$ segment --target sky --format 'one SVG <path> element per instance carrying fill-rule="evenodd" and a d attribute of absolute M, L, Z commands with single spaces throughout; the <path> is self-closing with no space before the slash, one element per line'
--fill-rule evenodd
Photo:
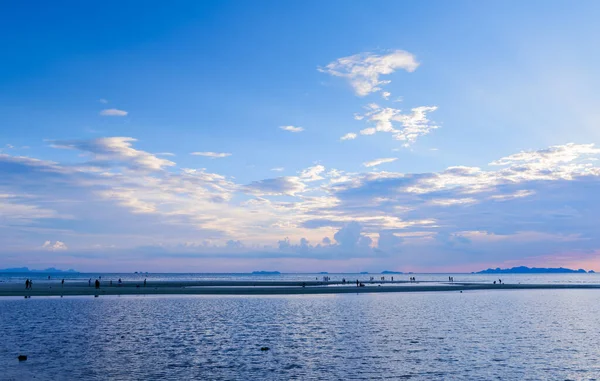
<path fill-rule="evenodd" d="M 600 162 L 600 44 L 600 3 L 595 1 L 296 1 L 60 2 L 19 1 L 4 4 L 0 19 L 0 267 L 74 268 L 80 271 L 243 272 L 258 270 L 305 272 L 413 271 L 417 272 L 476 271 L 490 267 L 534 266 L 600 269 Z"/>

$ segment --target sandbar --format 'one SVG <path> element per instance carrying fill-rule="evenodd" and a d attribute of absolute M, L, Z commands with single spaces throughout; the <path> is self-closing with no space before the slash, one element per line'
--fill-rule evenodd
<path fill-rule="evenodd" d="M 59 281 L 41 281 L 35 283 L 31 289 L 25 289 L 25 284 L 9 283 L 0 283 L 0 296 L 54 296 L 115 295 L 282 295 L 315 294 L 374 293 L 407 292 L 451 292 L 485 290 L 520 290 L 543 289 L 600 289 L 600 284 L 507 284 L 473 283 L 411 282 L 405 281 L 363 282 L 365 287 L 357 287 L 355 283 L 311 281 L 195 281 L 149 281 L 144 287 L 143 282 L 131 281 L 118 285 L 114 281 L 111 287 L 110 282 L 102 281 L 100 289 L 95 289 L 93 281 L 90 287 L 86 281 L 66 282 L 63 287 Z"/>

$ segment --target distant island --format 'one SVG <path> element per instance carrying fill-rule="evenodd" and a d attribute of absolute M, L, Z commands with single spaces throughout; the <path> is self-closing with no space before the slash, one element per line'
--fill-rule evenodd
<path fill-rule="evenodd" d="M 255 275 L 277 275 L 282 274 L 278 271 L 253 271 L 252 274 Z"/>
<path fill-rule="evenodd" d="M 360 272 L 360 274 L 369 274 L 369 272 L 363 271 L 364 272 Z"/>
<path fill-rule="evenodd" d="M 54 268 L 48 268 L 43 270 L 31 269 L 27 268 L 29 267 L 22 267 L 20 268 L 14 268 L 0 269 L 0 273 L 62 273 L 66 272 L 71 273 L 76 273 L 78 272 L 72 269 L 66 270 L 62 270 Z"/>
<path fill-rule="evenodd" d="M 473 272 L 473 274 L 505 274 L 509 273 L 524 274 L 531 274 L 554 273 L 596 273 L 592 270 L 588 271 L 581 269 L 575 270 L 561 267 L 559 268 L 531 268 L 524 266 L 515 267 L 504 269 L 499 268 L 493 269 L 489 268 L 489 269 L 477 272 Z"/>
<path fill-rule="evenodd" d="M 319 272 L 319 274 L 330 274 L 327 272 Z"/>
<path fill-rule="evenodd" d="M 403 274 L 403 272 L 393 271 L 385 270 L 387 271 L 382 271 L 381 274 Z"/>

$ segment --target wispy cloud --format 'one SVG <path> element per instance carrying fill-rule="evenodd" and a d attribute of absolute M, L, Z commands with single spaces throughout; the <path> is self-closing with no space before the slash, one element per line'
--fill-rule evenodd
<path fill-rule="evenodd" d="M 364 161 L 363 166 L 368 167 L 372 167 L 387 163 L 393 162 L 397 160 L 397 158 L 381 158 L 366 162 L 365 163 Z"/>
<path fill-rule="evenodd" d="M 128 112 L 123 110 L 116 109 L 112 108 L 114 109 L 105 109 L 101 111 L 100 110 L 100 115 L 103 116 L 127 116 L 128 114 Z"/>
<path fill-rule="evenodd" d="M 92 156 L 94 159 L 86 164 L 92 166 L 104 166 L 108 163 L 117 164 L 130 169 L 155 170 L 160 170 L 166 167 L 176 165 L 172 161 L 159 158 L 147 152 L 139 150 L 133 148 L 131 143 L 137 140 L 130 137 L 108 137 L 89 140 L 61 140 L 51 141 L 51 146 L 55 148 L 78 150 Z"/>
<path fill-rule="evenodd" d="M 68 247 L 65 243 L 60 241 L 56 241 L 53 243 L 50 241 L 45 241 L 43 245 L 42 244 L 42 248 L 47 250 L 56 251 L 66 250 L 69 248 Z"/>
<path fill-rule="evenodd" d="M 227 153 L 209 152 L 192 152 L 191 155 L 198 156 L 208 157 L 213 159 L 218 158 L 223 158 L 228 157 L 232 155 L 231 153 Z"/>
<path fill-rule="evenodd" d="M 154 155 L 161 156 L 177 156 L 173 153 L 167 152 L 159 152 L 161 153 L 157 153 Z"/>
<path fill-rule="evenodd" d="M 399 69 L 405 70 L 412 73 L 419 65 L 413 54 L 402 50 L 396 50 L 388 54 L 378 55 L 371 53 L 363 53 L 337 59 L 322 68 L 318 68 L 319 71 L 335 76 L 347 78 L 357 95 L 362 97 L 374 92 L 382 90 L 380 86 L 389 83 L 389 80 L 380 80 L 379 77 L 383 75 L 389 75 Z"/>
<path fill-rule="evenodd" d="M 274 167 L 276 168 L 272 168 L 271 171 L 281 172 L 284 171 L 285 168 L 283 167 Z"/>
<path fill-rule="evenodd" d="M 428 119 L 428 113 L 438 110 L 436 106 L 422 106 L 411 109 L 411 113 L 402 113 L 402 110 L 388 107 L 382 107 L 373 103 L 368 105 L 369 111 L 361 116 L 366 119 L 368 123 L 375 126 L 366 128 L 360 131 L 360 135 L 372 135 L 381 132 L 390 133 L 395 140 L 403 141 L 405 146 L 409 146 L 414 143 L 420 137 L 428 134 L 439 127 Z"/>
<path fill-rule="evenodd" d="M 99 99 L 99 102 L 103 104 L 107 104 L 108 102 L 108 100 L 103 98 Z"/>
<path fill-rule="evenodd" d="M 339 139 L 342 140 L 352 140 L 356 138 L 357 136 L 357 134 L 355 133 L 348 133 L 344 135 Z"/>
<path fill-rule="evenodd" d="M 545 166 L 559 165 L 558 164 L 571 162 L 585 155 L 595 155 L 600 153 L 600 149 L 595 148 L 594 144 L 582 144 L 568 143 L 568 144 L 557 146 L 552 146 L 547 149 L 535 151 L 525 151 L 505 157 L 490 163 L 490 165 L 496 166 L 520 164 L 525 164 L 529 163 Z"/>
<path fill-rule="evenodd" d="M 280 126 L 279 128 L 286 131 L 294 133 L 298 133 L 304 131 L 304 129 L 303 127 L 299 127 L 293 126 L 289 125 L 291 126 Z"/>
<path fill-rule="evenodd" d="M 304 180 L 305 181 L 316 181 L 325 179 L 320 175 L 325 171 L 325 167 L 322 165 L 316 165 L 311 167 L 307 168 L 300 173 L 300 178 Z"/>

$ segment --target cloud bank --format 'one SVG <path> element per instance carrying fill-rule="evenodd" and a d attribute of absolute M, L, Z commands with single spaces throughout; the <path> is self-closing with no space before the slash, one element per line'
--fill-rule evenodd
<path fill-rule="evenodd" d="M 153 261 L 181 258 L 195 258 L 199 261 L 232 257 L 254 261 L 302 258 L 318 261 L 350 261 L 358 266 L 399 263 L 405 268 L 420 269 L 455 266 L 484 266 L 529 258 L 532 263 L 550 258 L 560 264 L 592 262 L 600 251 L 600 240 L 596 233 L 600 204 L 595 196 L 600 190 L 600 168 L 596 165 L 600 150 L 592 144 L 567 144 L 507 155 L 491 162 L 488 168 L 454 166 L 432 173 L 368 172 L 354 173 L 328 167 L 324 162 L 297 171 L 298 175 L 259 179 L 244 184 L 224 175 L 196 168 L 184 168 L 134 146 L 137 141 L 129 137 L 109 137 L 89 140 L 54 140 L 51 147 L 73 151 L 78 154 L 59 162 L 0 153 L 0 243 L 8 254 L 5 259 L 16 263 L 25 251 L 39 260 L 65 258 L 90 261 L 98 255 L 118 262 L 123 252 Z M 375 166 L 395 158 L 387 158 L 367 164 Z"/>

